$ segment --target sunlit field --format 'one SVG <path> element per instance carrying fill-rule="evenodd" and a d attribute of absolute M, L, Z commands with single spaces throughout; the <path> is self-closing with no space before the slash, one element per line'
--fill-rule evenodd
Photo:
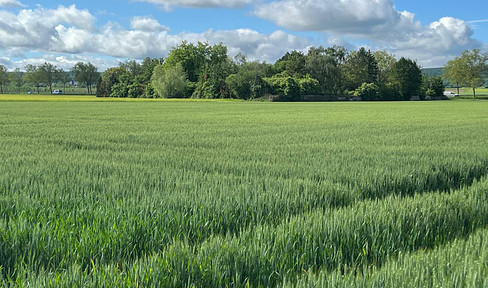
<path fill-rule="evenodd" d="M 3 286 L 36 287 L 415 287 L 487 287 L 488 281 L 488 101 L 456 101 L 359 103 L 282 103 L 227 101 L 132 101 L 84 96 L 0 95 L 0 282 Z"/>

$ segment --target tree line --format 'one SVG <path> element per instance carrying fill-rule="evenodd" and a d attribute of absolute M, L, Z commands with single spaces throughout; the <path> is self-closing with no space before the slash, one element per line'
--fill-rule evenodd
<path fill-rule="evenodd" d="M 303 100 L 305 96 L 344 97 L 359 97 L 363 100 L 409 100 L 414 96 L 424 99 L 443 95 L 444 87 L 441 77 L 427 78 L 422 76 L 421 69 L 415 61 L 403 57 L 398 60 L 391 54 L 384 51 L 372 52 L 363 48 L 353 51 L 347 51 L 343 46 L 321 47 L 311 47 L 307 53 L 299 51 L 288 52 L 273 64 L 264 62 L 248 61 L 246 55 L 240 54 L 233 58 L 229 58 L 227 47 L 222 44 L 211 45 L 200 42 L 196 44 L 184 42 L 173 48 L 166 59 L 156 59 L 146 58 L 141 64 L 134 61 L 128 61 L 103 72 L 97 87 L 97 95 L 101 97 L 191 98 L 217 98 L 248 99 L 265 98 L 281 101 L 296 101 Z"/>
<path fill-rule="evenodd" d="M 273 64 L 255 61 L 248 61 L 246 55 L 239 54 L 233 58 L 229 57 L 227 47 L 221 43 L 214 45 L 200 42 L 196 44 L 183 42 L 172 49 L 166 58 L 146 58 L 142 62 L 126 61 L 99 74 L 94 64 L 79 62 L 68 73 L 47 62 L 39 66 L 27 65 L 24 73 L 17 69 L 13 72 L 7 73 L 5 67 L 0 65 L 0 92 L 3 93 L 3 86 L 9 84 L 20 86 L 25 82 L 35 87 L 38 93 L 40 87 L 48 87 L 51 92 L 53 83 L 66 83 L 73 80 L 86 87 L 88 94 L 93 94 L 92 86 L 97 83 L 96 96 L 101 97 L 159 98 L 215 98 L 248 99 L 264 98 L 280 101 L 297 101 L 307 99 L 336 99 L 345 98 L 367 100 L 390 100 L 431 99 L 442 97 L 445 88 L 442 77 L 429 77 L 423 76 L 419 65 L 413 60 L 403 57 L 397 60 L 394 55 L 384 51 L 372 52 L 364 48 L 348 52 L 343 46 L 321 47 L 311 47 L 307 52 L 295 51 L 288 52 Z M 481 85 L 488 72 L 487 60 L 488 56 L 475 49 L 471 51 L 465 51 L 458 57 L 448 62 L 444 70 L 444 78 L 459 86 L 472 87 L 474 96 L 476 87 Z"/>
<path fill-rule="evenodd" d="M 0 93 L 4 93 L 4 86 L 9 85 L 13 85 L 19 91 L 22 86 L 26 84 L 34 87 L 39 95 L 41 87 L 47 87 L 52 94 L 53 92 L 53 84 L 62 84 L 65 90 L 67 84 L 74 80 L 78 83 L 86 87 L 88 94 L 94 94 L 92 87 L 96 84 L 100 77 L 100 74 L 97 67 L 91 63 L 78 62 L 71 68 L 69 72 L 59 68 L 49 62 L 45 62 L 40 65 L 35 65 L 29 64 L 25 66 L 25 71 L 21 71 L 20 68 L 16 68 L 13 72 L 7 72 L 7 68 L 0 64 Z"/>

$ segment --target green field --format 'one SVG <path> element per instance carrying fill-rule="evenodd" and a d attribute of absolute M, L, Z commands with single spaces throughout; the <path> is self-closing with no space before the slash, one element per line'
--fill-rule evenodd
<path fill-rule="evenodd" d="M 459 94 L 460 92 L 460 97 L 458 98 L 467 99 L 473 99 L 473 92 L 471 88 L 460 88 Z M 476 91 L 476 98 L 480 99 L 484 99 L 484 100 L 488 99 L 488 88 L 477 88 Z M 453 91 L 451 92 L 457 93 L 457 89 L 455 88 L 449 88 L 445 90 L 448 91 Z"/>
<path fill-rule="evenodd" d="M 11 96 L 0 96 L 0 283 L 7 287 L 385 287 L 488 287 L 488 102 L 468 100 L 452 101 L 362 103 L 286 103 L 219 101 L 130 101 L 105 102 L 103 98 L 50 98 L 38 101 L 29 98 L 15 99 Z"/>

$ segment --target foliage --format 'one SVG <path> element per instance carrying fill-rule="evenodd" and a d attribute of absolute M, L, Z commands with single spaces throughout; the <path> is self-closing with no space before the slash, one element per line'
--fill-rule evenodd
<path fill-rule="evenodd" d="M 299 78 L 305 75 L 306 56 L 302 52 L 294 50 L 292 52 L 288 52 L 281 58 L 275 62 L 274 66 L 276 73 L 283 73 L 286 75 Z"/>
<path fill-rule="evenodd" d="M 315 48 L 311 47 L 308 52 L 306 59 L 306 72 L 313 78 L 318 80 L 321 86 L 321 90 L 325 93 L 332 94 L 336 94 L 341 88 L 341 80 L 342 76 L 340 66 L 345 56 L 346 52 L 344 48 L 335 46 L 336 47 L 330 47 L 326 49 L 322 47 Z"/>
<path fill-rule="evenodd" d="M 343 67 L 343 75 L 345 79 L 345 89 L 351 90 L 355 90 L 364 83 L 378 83 L 378 66 L 376 60 L 371 51 L 362 47 L 357 51 L 352 51 L 347 57 Z"/>
<path fill-rule="evenodd" d="M 183 98 L 188 97 L 187 93 L 187 81 L 185 72 L 181 64 L 178 64 L 173 67 L 165 68 L 161 65 L 156 66 L 153 73 L 151 82 L 153 88 L 158 96 L 162 98 Z"/>
<path fill-rule="evenodd" d="M 462 52 L 462 55 L 448 62 L 445 69 L 447 78 L 453 83 L 457 83 L 457 88 L 461 84 L 472 88 L 473 93 L 473 97 L 476 97 L 476 88 L 477 88 L 485 83 L 485 77 L 488 77 L 488 53 L 481 53 L 479 49 L 473 49 L 472 51 L 466 50 Z M 459 93 L 459 87 L 458 89 L 458 95 Z"/>
<path fill-rule="evenodd" d="M 284 73 L 278 74 L 271 77 L 263 79 L 269 85 L 271 94 L 277 96 L 277 98 L 273 98 L 273 100 L 280 101 L 296 101 L 300 100 L 301 93 L 300 89 L 300 85 L 298 81 L 294 77 L 288 76 Z"/>
<path fill-rule="evenodd" d="M 379 85 L 386 85 L 390 80 L 390 74 L 396 61 L 395 57 L 391 54 L 386 51 L 380 51 L 382 50 L 373 52 L 373 55 L 377 64 L 378 72 L 378 81 Z"/>
<path fill-rule="evenodd" d="M 58 80 L 59 76 L 58 74 L 58 70 L 56 66 L 50 63 L 46 62 L 45 62 L 40 66 L 38 67 L 40 75 L 41 78 L 43 83 L 49 87 L 50 93 L 51 95 L 53 91 L 52 87 L 53 83 Z"/>
<path fill-rule="evenodd" d="M 100 79 L 100 75 L 97 71 L 97 67 L 96 67 L 91 63 L 78 62 L 73 66 L 71 70 L 74 75 L 74 80 L 80 83 L 82 83 L 86 85 L 87 91 L 88 94 L 92 94 L 92 85 L 96 83 Z"/>
<path fill-rule="evenodd" d="M 354 91 L 354 96 L 359 97 L 361 97 L 361 100 L 368 101 L 378 100 L 379 96 L 379 86 L 373 83 L 364 83 Z"/>
<path fill-rule="evenodd" d="M 172 49 L 165 61 L 165 67 L 171 67 L 175 66 L 179 63 L 183 68 L 187 75 L 187 79 L 191 82 L 197 82 L 202 74 L 209 52 L 209 46 L 207 43 L 203 43 L 199 42 L 197 45 L 184 41 L 180 44 Z"/>
<path fill-rule="evenodd" d="M 184 41 L 172 49 L 165 60 L 146 57 L 142 62 L 133 60 L 119 63 L 118 67 L 112 67 L 100 74 L 91 63 L 77 63 L 71 70 L 80 86 L 87 88 L 88 95 L 92 93 L 92 85 L 97 83 L 97 97 L 150 98 L 160 97 L 155 90 L 155 86 L 163 87 L 152 82 L 153 73 L 157 65 L 162 65 L 158 72 L 160 78 L 165 70 L 170 74 L 178 71 L 178 91 L 164 91 L 164 95 L 181 98 L 188 97 L 204 99 L 229 98 L 240 99 L 256 99 L 268 94 L 274 94 L 273 100 L 292 101 L 300 101 L 302 95 L 321 95 L 313 99 L 343 99 L 358 93 L 366 93 L 362 86 L 365 82 L 379 92 L 360 98 L 380 100 L 402 100 L 407 101 L 418 95 L 422 100 L 428 95 L 435 98 L 439 97 L 443 88 L 437 79 L 433 82 L 423 82 L 420 69 L 416 62 L 405 58 L 396 61 L 395 56 L 385 51 L 372 52 L 363 48 L 353 51 L 347 51 L 343 46 L 321 47 L 310 47 L 306 53 L 296 50 L 288 52 L 273 64 L 253 62 L 248 62 L 245 54 L 238 53 L 233 60 L 229 57 L 227 47 L 221 43 L 213 45 L 200 42 L 195 44 Z M 40 66 L 26 66 L 25 79 L 16 78 L 16 72 L 8 73 L 11 85 L 7 86 L 7 92 L 29 91 L 32 86 L 36 87 L 38 94 L 47 90 L 46 85 L 52 91 L 52 86 L 62 84 L 66 90 L 66 83 L 71 80 L 69 74 L 46 62 Z M 488 72 L 487 61 L 488 56 L 475 49 L 471 52 L 466 51 L 459 57 L 449 62 L 445 71 L 448 78 L 459 84 L 474 86 L 481 84 Z M 17 77 L 25 74 L 18 70 Z M 0 81 L 0 93 L 4 90 L 2 85 Z M 185 75 L 181 75 L 181 69 L 177 66 L 181 66 Z M 472 87 L 474 96 L 476 87 Z M 185 85 L 181 79 L 186 78 Z"/>
<path fill-rule="evenodd" d="M 267 85 L 263 78 L 271 76 L 270 69 L 271 69 L 271 65 L 265 63 L 253 62 L 242 62 L 238 68 L 236 73 L 229 75 L 226 79 L 226 86 L 228 90 L 228 98 L 246 99 L 245 100 L 263 97 L 268 89 Z"/>
<path fill-rule="evenodd" d="M 419 96 L 422 83 L 422 76 L 420 68 L 415 61 L 403 57 L 395 63 L 392 68 L 391 73 L 391 82 L 397 90 L 401 96 L 403 100 L 409 101 L 412 96 Z"/>
<path fill-rule="evenodd" d="M 427 96 L 431 99 L 439 97 L 444 97 L 444 93 L 445 89 L 444 83 L 441 77 L 429 77 L 423 76 L 421 91 L 420 95 L 422 100 Z"/>
<path fill-rule="evenodd" d="M 319 81 L 313 78 L 308 74 L 305 77 L 298 79 L 298 81 L 300 89 L 300 94 L 303 95 L 318 95 L 322 94 L 321 87 Z"/>
<path fill-rule="evenodd" d="M 35 65 L 29 64 L 25 66 L 26 71 L 24 75 L 24 81 L 28 82 L 35 86 L 37 90 L 38 95 L 39 93 L 39 88 L 43 82 L 44 80 L 44 76 L 40 68 Z"/>
<path fill-rule="evenodd" d="M 141 63 L 134 61 L 128 61 L 120 63 L 118 67 L 114 68 L 110 68 L 103 72 L 97 84 L 97 97 L 119 97 L 123 98 L 127 97 L 132 98 L 153 98 L 155 95 L 150 82 L 154 68 L 163 61 L 160 59 L 152 59 L 148 57 Z"/>
<path fill-rule="evenodd" d="M 226 97 L 227 89 L 225 82 L 227 76 L 234 72 L 235 66 L 227 54 L 227 47 L 221 43 L 213 46 L 207 46 L 207 57 L 205 60 L 200 77 L 195 90 L 192 96 L 194 98 L 202 98 L 206 99 L 217 98 L 222 98 Z"/>

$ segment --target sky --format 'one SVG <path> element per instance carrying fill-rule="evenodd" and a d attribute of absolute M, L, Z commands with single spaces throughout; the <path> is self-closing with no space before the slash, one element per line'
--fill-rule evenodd
<path fill-rule="evenodd" d="M 69 69 L 78 62 L 92 62 L 102 71 L 123 61 L 167 57 L 172 48 L 184 41 L 195 43 L 199 41 L 211 44 L 222 43 L 227 46 L 231 57 L 241 53 L 247 55 L 247 59 L 272 63 L 289 51 L 296 50 L 305 52 L 311 47 L 341 45 L 351 51 L 363 47 L 373 50 L 385 50 L 399 57 L 411 58 L 424 68 L 440 67 L 466 50 L 477 49 L 488 52 L 488 21 L 486 0 L 376 0 L 97 0 L 47 0 L 43 2 L 26 0 L 0 0 L 0 63 L 10 70 L 17 68 L 23 69 L 28 64 L 38 65 L 48 61 L 60 68 Z"/>

